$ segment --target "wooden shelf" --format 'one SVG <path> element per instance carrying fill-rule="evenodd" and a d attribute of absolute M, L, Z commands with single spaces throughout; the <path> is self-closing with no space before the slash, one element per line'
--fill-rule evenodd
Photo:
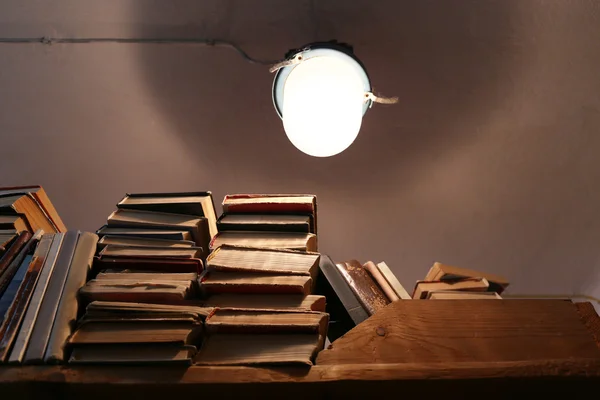
<path fill-rule="evenodd" d="M 163 398 L 170 400 L 177 398 L 215 396 L 219 398 L 300 398 L 307 399 L 375 397 L 380 396 L 441 396 L 445 398 L 510 398 L 523 392 L 590 396 L 600 385 L 600 320 L 590 303 L 573 304 L 556 300 L 434 300 L 396 302 L 358 326 L 318 355 L 316 367 L 265 368 L 241 367 L 198 367 L 182 368 L 152 367 L 50 366 L 0 367 L 0 391 L 2 399 L 59 398 Z"/>

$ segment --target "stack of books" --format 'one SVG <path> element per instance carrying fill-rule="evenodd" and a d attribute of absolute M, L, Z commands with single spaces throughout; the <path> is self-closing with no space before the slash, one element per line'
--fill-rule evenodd
<path fill-rule="evenodd" d="M 96 232 L 101 238 L 100 244 L 114 244 L 131 245 L 133 238 L 142 238 L 146 241 L 137 241 L 137 245 L 178 246 L 187 246 L 191 240 L 195 246 L 202 248 L 202 258 L 207 257 L 211 239 L 217 234 L 216 215 L 211 192 L 189 192 L 185 193 L 147 193 L 127 194 L 117 205 L 117 209 L 109 216 L 105 225 Z M 154 243 L 149 239 L 171 240 L 177 243 Z"/>
<path fill-rule="evenodd" d="M 318 251 L 317 236 L 317 207 L 316 196 L 303 194 L 234 194 L 225 196 L 222 204 L 223 212 L 217 222 L 219 232 L 213 239 L 211 243 L 211 250 L 224 244 L 271 248 L 280 248 L 305 251 Z"/>
<path fill-rule="evenodd" d="M 236 246 L 224 244 L 216 248 L 207 259 L 206 270 L 201 279 L 200 285 L 206 299 L 203 306 L 215 307 L 216 311 L 206 319 L 207 340 L 195 360 L 196 364 L 251 364 L 300 363 L 311 364 L 317 352 L 323 348 L 327 333 L 328 315 L 325 311 L 325 297 L 312 295 L 318 271 L 320 255 L 316 253 L 291 250 Z"/>
<path fill-rule="evenodd" d="M 500 295 L 506 288 L 509 284 L 508 280 L 501 276 L 468 269 L 451 266 L 436 262 L 430 269 L 424 280 L 418 281 L 415 286 L 412 297 L 415 299 L 501 299 Z"/>
<path fill-rule="evenodd" d="M 127 194 L 117 205 L 117 209 L 108 218 L 106 225 L 96 231 L 100 237 L 90 279 L 78 292 L 85 313 L 79 321 L 76 331 L 68 341 L 72 351 L 68 362 L 78 364 L 97 363 L 191 363 L 202 342 L 204 320 L 212 310 L 201 306 L 198 277 L 203 271 L 210 239 L 216 234 L 216 215 L 210 191 L 187 193 L 157 193 Z"/>
<path fill-rule="evenodd" d="M 93 301 L 87 305 L 85 314 L 79 321 L 77 329 L 69 339 L 69 345 L 72 350 L 68 361 L 72 364 L 191 364 L 201 343 L 204 330 L 203 321 L 213 310 L 193 305 L 178 305 L 109 301 Z"/>

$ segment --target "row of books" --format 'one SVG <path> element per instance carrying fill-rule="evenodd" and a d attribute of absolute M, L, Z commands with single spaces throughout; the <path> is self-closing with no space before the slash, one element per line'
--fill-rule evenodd
<path fill-rule="evenodd" d="M 67 231 L 61 223 L 50 231 L 32 230 L 33 212 L 18 205 L 0 209 L 0 217 L 18 217 L 0 251 L 0 361 L 17 364 L 54 363 L 173 363 L 211 365 L 244 365 L 294 363 L 311 364 L 327 339 L 333 341 L 392 302 L 411 299 L 496 298 L 509 283 L 502 277 L 436 263 L 410 296 L 386 263 L 348 261 L 335 263 L 329 256 L 318 253 L 316 195 L 228 195 L 223 199 L 222 212 L 218 217 L 210 191 L 184 193 L 147 193 L 126 195 L 96 233 Z M 0 189 L 0 205 L 4 197 L 38 199 L 36 209 L 52 210 L 44 215 L 57 214 L 40 186 L 26 189 Z M 60 221 L 58 214 L 45 221 Z"/>

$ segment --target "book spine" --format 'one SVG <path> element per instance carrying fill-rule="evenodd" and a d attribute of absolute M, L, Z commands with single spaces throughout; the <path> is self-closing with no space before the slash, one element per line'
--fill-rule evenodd
<path fill-rule="evenodd" d="M 364 264 L 364 268 L 370 273 L 372 277 L 390 301 L 395 301 L 399 300 L 399 298 L 383 276 L 378 270 L 373 262 L 370 261 Z"/>
<path fill-rule="evenodd" d="M 18 237 L 12 244 L 5 254 L 0 259 L 0 277 L 2 278 L 1 283 L 3 281 L 5 272 L 11 264 L 12 262 L 18 255 L 22 249 L 32 237 L 32 234 L 29 232 L 22 232 L 18 234 Z M 0 282 L 0 296 L 3 292 Z M 12 276 L 9 278 L 12 279 Z"/>
<path fill-rule="evenodd" d="M 47 288 L 49 280 L 54 269 L 55 262 L 61 245 L 64 234 L 61 233 L 57 234 L 45 234 L 37 248 L 43 251 L 43 240 L 49 240 L 51 244 L 46 255 L 39 254 L 44 257 L 44 261 L 40 275 L 23 321 L 8 361 L 9 364 L 18 364 L 22 362 L 35 323 L 37 318 L 42 300 Z"/>
<path fill-rule="evenodd" d="M 43 259 L 40 257 L 33 257 L 27 267 L 27 271 L 23 280 L 21 283 L 0 329 L 0 362 L 6 362 L 11 348 L 26 311 L 39 276 L 39 273 L 43 264 Z"/>
<path fill-rule="evenodd" d="M 65 283 L 73 255 L 79 235 L 79 231 L 68 231 L 65 235 L 61 249 L 45 295 L 42 302 L 38 317 L 32 332 L 30 342 L 24 357 L 24 363 L 30 364 L 40 363 L 43 361 L 45 353 L 60 299 Z"/>
<path fill-rule="evenodd" d="M 71 333 L 77 318 L 78 308 L 78 303 L 77 294 L 80 288 L 85 285 L 90 270 L 98 239 L 97 235 L 87 232 L 83 232 L 80 236 L 76 246 L 67 278 L 60 300 L 44 359 L 45 363 L 57 363 L 65 361 L 65 346 L 67 339 Z"/>

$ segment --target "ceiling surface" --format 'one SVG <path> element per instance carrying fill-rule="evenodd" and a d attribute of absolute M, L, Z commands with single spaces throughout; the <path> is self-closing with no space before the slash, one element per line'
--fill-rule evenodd
<path fill-rule="evenodd" d="M 213 190 L 218 213 L 223 194 L 245 192 L 309 192 L 319 196 L 319 248 L 337 260 L 386 261 L 408 289 L 436 261 L 503 274 L 513 282 L 511 292 L 533 294 L 576 293 L 600 296 L 600 73 L 600 2 L 580 0 L 430 1 L 286 1 L 282 0 L 176 1 L 7 0 L 0 2 L 0 37 L 199 37 L 232 40 L 255 58 L 278 59 L 288 50 L 313 41 L 335 39 L 350 43 L 368 70 L 375 90 L 401 99 L 395 106 L 376 105 L 366 114 L 359 137 L 348 150 L 333 158 L 312 158 L 296 150 L 287 139 L 270 99 L 272 77 L 266 66 L 248 63 L 231 49 L 193 45 L 109 44 L 0 44 L 0 185 L 43 184 L 69 227 L 95 231 L 126 192 Z"/>

